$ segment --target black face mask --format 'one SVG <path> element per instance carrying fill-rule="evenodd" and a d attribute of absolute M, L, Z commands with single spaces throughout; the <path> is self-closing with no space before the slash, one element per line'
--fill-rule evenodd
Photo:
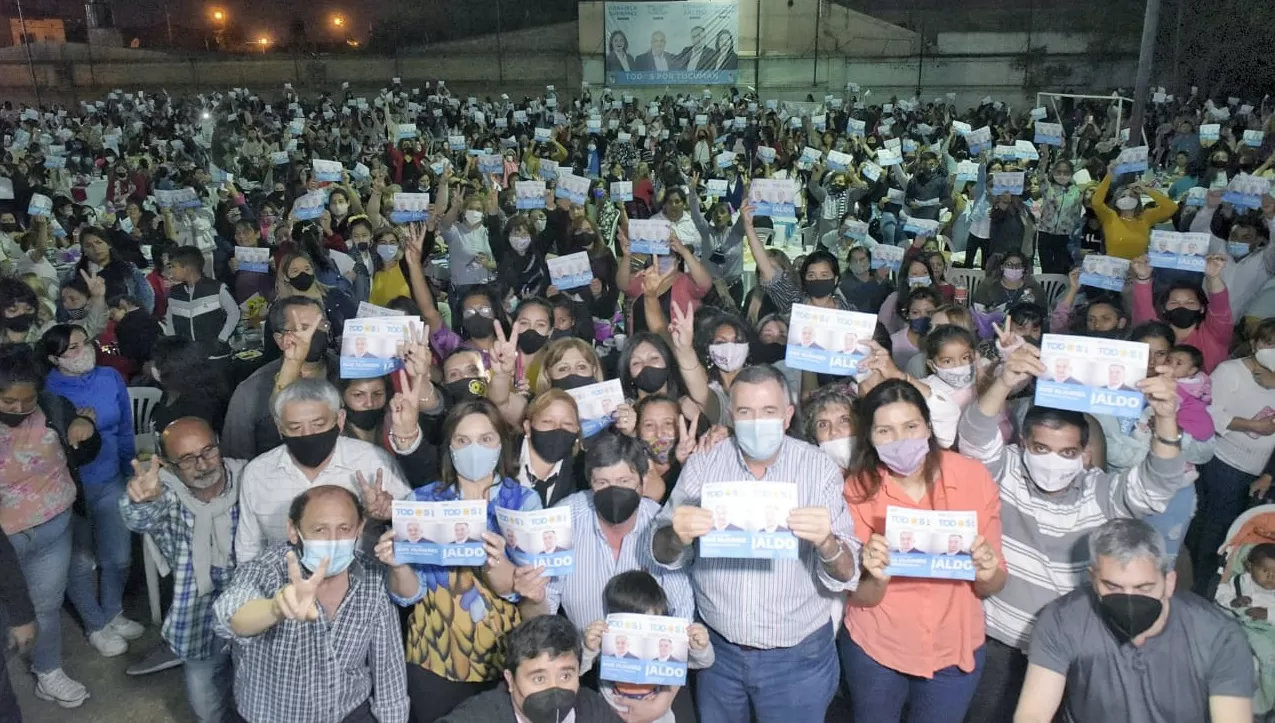
<path fill-rule="evenodd" d="M 306 362 L 313 363 L 320 361 L 323 358 L 328 346 L 329 340 L 327 332 L 321 329 L 315 331 L 311 339 L 305 360 Z"/>
<path fill-rule="evenodd" d="M 521 706 L 523 715 L 532 723 L 560 723 L 572 712 L 577 695 L 575 691 L 556 687 L 537 692 L 526 697 L 523 701 Z"/>
<path fill-rule="evenodd" d="M 556 340 L 564 338 L 569 338 L 574 336 L 573 330 L 569 329 L 556 329 L 551 332 L 549 339 L 552 340 Z"/>
<path fill-rule="evenodd" d="M 290 283 L 293 287 L 299 291 L 304 292 L 308 291 L 315 284 L 315 275 L 308 273 L 302 273 L 291 278 Z"/>
<path fill-rule="evenodd" d="M 548 337 L 532 330 L 526 330 L 520 333 L 518 340 L 518 348 L 525 354 L 534 354 L 540 350 L 548 341 Z"/>
<path fill-rule="evenodd" d="M 1202 316 L 1202 312 L 1184 307 L 1179 307 L 1164 311 L 1163 319 L 1172 326 L 1179 329 L 1186 329 L 1190 328 L 1199 322 Z"/>
<path fill-rule="evenodd" d="M 594 505 L 599 516 L 605 521 L 614 525 L 619 525 L 630 519 L 639 506 L 642 496 L 634 489 L 611 485 L 595 492 L 593 496 Z"/>
<path fill-rule="evenodd" d="M 786 353 L 786 345 L 780 342 L 767 342 L 756 341 L 751 344 L 750 351 L 750 357 L 754 363 L 765 364 L 773 364 L 783 359 Z"/>
<path fill-rule="evenodd" d="M 283 441 L 296 463 L 303 467 L 312 468 L 316 467 L 331 455 L 334 449 L 340 431 L 335 425 L 328 430 L 309 435 L 293 436 L 284 436 Z"/>
<path fill-rule="evenodd" d="M 573 448 L 578 437 L 577 433 L 562 429 L 556 429 L 543 431 L 532 429 L 530 433 L 530 443 L 535 452 L 546 462 L 553 464 L 561 461 L 566 458 Z"/>
<path fill-rule="evenodd" d="M 470 339 L 482 339 L 491 337 L 494 333 L 494 319 L 479 314 L 462 317 L 462 329 Z"/>
<path fill-rule="evenodd" d="M 20 333 L 27 333 L 36 320 L 36 314 L 33 312 L 26 313 L 11 317 L 3 317 L 3 324 L 4 328 Z"/>
<path fill-rule="evenodd" d="M 1160 599 L 1136 594 L 1115 593 L 1098 597 L 1099 609 L 1104 622 L 1121 643 L 1127 643 L 1145 632 L 1153 626 L 1162 613 L 1163 603 Z"/>
<path fill-rule="evenodd" d="M 820 279 L 818 280 L 806 280 L 804 283 L 805 290 L 808 296 L 812 298 L 824 298 L 829 296 L 836 290 L 837 279 Z"/>
<path fill-rule="evenodd" d="M 569 375 L 565 377 L 551 381 L 551 386 L 566 391 L 583 387 L 596 383 L 596 381 L 593 377 L 582 375 Z"/>
<path fill-rule="evenodd" d="M 487 382 L 479 377 L 459 379 L 442 386 L 454 404 L 485 398 L 487 390 Z"/>
<path fill-rule="evenodd" d="M 577 250 L 581 250 L 586 249 L 594 243 L 596 236 L 591 233 L 577 233 L 579 234 L 574 234 L 572 238 L 574 246 Z"/>
<path fill-rule="evenodd" d="M 375 428 L 377 424 L 381 422 L 384 417 L 385 408 L 376 408 L 374 409 L 357 410 L 347 409 L 346 414 L 347 421 L 355 427 L 365 431 L 369 431 Z"/>
<path fill-rule="evenodd" d="M 667 368 L 660 368 L 648 366 L 644 368 L 634 379 L 634 383 L 638 389 L 649 394 L 654 393 L 660 390 L 664 387 L 668 377 L 668 372 Z"/>
<path fill-rule="evenodd" d="M 19 230 L 18 224 L 14 223 L 0 223 L 0 231 L 7 233 L 13 233 Z"/>
<path fill-rule="evenodd" d="M 9 427 L 15 427 L 19 425 L 33 413 L 34 409 L 32 411 L 24 413 L 18 413 L 0 412 L 0 422 Z"/>

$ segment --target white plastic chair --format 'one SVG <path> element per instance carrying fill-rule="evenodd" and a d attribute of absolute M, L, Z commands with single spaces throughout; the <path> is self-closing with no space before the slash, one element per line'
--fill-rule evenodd
<path fill-rule="evenodd" d="M 1041 287 L 1044 292 L 1046 297 L 1043 301 L 1047 312 L 1051 311 L 1059 298 L 1061 297 L 1068 287 L 1069 279 L 1067 275 L 1059 274 L 1042 274 L 1034 277 L 1036 281 Z"/>
<path fill-rule="evenodd" d="M 133 414 L 134 441 L 138 453 L 157 454 L 157 434 L 153 429 L 153 416 L 162 396 L 162 390 L 152 387 L 128 387 Z M 161 622 L 161 608 L 159 582 L 162 566 L 166 575 L 168 570 L 156 545 L 150 535 L 143 535 L 143 555 L 145 576 L 152 623 L 158 626 Z"/>

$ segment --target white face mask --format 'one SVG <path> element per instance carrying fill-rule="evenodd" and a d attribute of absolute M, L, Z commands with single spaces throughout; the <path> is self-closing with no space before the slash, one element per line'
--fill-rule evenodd
<path fill-rule="evenodd" d="M 509 240 L 512 248 L 519 253 L 525 252 L 531 243 L 531 238 L 528 236 L 511 236 Z"/>
<path fill-rule="evenodd" d="M 819 445 L 822 451 L 826 454 L 842 469 L 849 469 L 853 451 L 852 440 L 851 436 L 843 438 L 833 439 L 824 441 Z"/>
<path fill-rule="evenodd" d="M 63 357 L 59 358 L 57 365 L 60 370 L 67 375 L 78 376 L 85 374 L 92 370 L 95 366 L 95 349 L 92 347 L 87 347 L 76 356 L 72 357 Z"/>
<path fill-rule="evenodd" d="M 339 217 L 343 217 L 347 214 L 350 204 L 339 202 L 332 204 L 331 210 L 333 215 Z"/>
<path fill-rule="evenodd" d="M 1260 365 L 1270 371 L 1275 371 L 1275 348 L 1258 349 L 1255 353 L 1255 359 Z"/>
<path fill-rule="evenodd" d="M 482 220 L 483 216 L 482 212 L 473 210 L 466 210 L 464 213 L 465 222 L 471 226 L 477 226 Z"/>
<path fill-rule="evenodd" d="M 541 233 L 545 230 L 547 223 L 547 219 L 539 218 L 534 221 L 534 226 L 537 233 Z"/>
<path fill-rule="evenodd" d="M 714 365 L 724 372 L 735 372 L 742 368 L 746 360 L 749 350 L 749 345 L 745 343 L 731 342 L 713 344 L 709 345 L 709 356 Z"/>
<path fill-rule="evenodd" d="M 1056 492 L 1066 489 L 1083 469 L 1083 459 L 1080 455 L 1073 459 L 1067 459 L 1054 452 L 1039 455 L 1031 454 L 1024 448 L 1022 459 L 1027 472 L 1031 480 L 1037 487 L 1046 492 Z"/>
<path fill-rule="evenodd" d="M 1138 200 L 1130 196 L 1124 196 L 1117 199 L 1115 203 L 1117 210 L 1126 211 L 1134 210 L 1139 204 Z"/>
<path fill-rule="evenodd" d="M 934 373 L 941 380 L 956 389 L 963 389 L 969 386 L 973 383 L 975 374 L 973 364 L 968 364 L 959 367 L 949 368 L 935 368 Z"/>

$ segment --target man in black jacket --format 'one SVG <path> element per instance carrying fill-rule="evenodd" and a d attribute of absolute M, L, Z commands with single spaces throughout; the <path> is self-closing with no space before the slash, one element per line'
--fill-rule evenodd
<path fill-rule="evenodd" d="M 531 618 L 509 633 L 504 682 L 498 688 L 472 697 L 438 723 L 489 723 L 493 721 L 527 720 L 531 723 L 561 723 L 574 713 L 574 723 L 621 723 L 621 719 L 598 693 L 579 685 L 581 641 L 572 623 L 563 616 L 549 615 Z"/>

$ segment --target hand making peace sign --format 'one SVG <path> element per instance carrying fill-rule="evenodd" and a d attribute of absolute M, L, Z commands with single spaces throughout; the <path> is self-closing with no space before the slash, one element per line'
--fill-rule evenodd
<path fill-rule="evenodd" d="M 316 602 L 318 587 L 325 578 L 330 559 L 325 557 L 319 567 L 309 579 L 303 579 L 298 560 L 294 552 L 288 551 L 287 556 L 289 583 L 279 590 L 274 597 L 274 602 L 280 613 L 286 620 L 316 621 L 320 615 Z"/>
<path fill-rule="evenodd" d="M 148 469 L 136 458 L 132 462 L 134 477 L 128 481 L 126 490 L 130 500 L 135 503 L 141 503 L 151 501 L 158 498 L 162 494 L 163 486 L 159 476 L 160 464 L 158 455 L 152 455 Z"/>

